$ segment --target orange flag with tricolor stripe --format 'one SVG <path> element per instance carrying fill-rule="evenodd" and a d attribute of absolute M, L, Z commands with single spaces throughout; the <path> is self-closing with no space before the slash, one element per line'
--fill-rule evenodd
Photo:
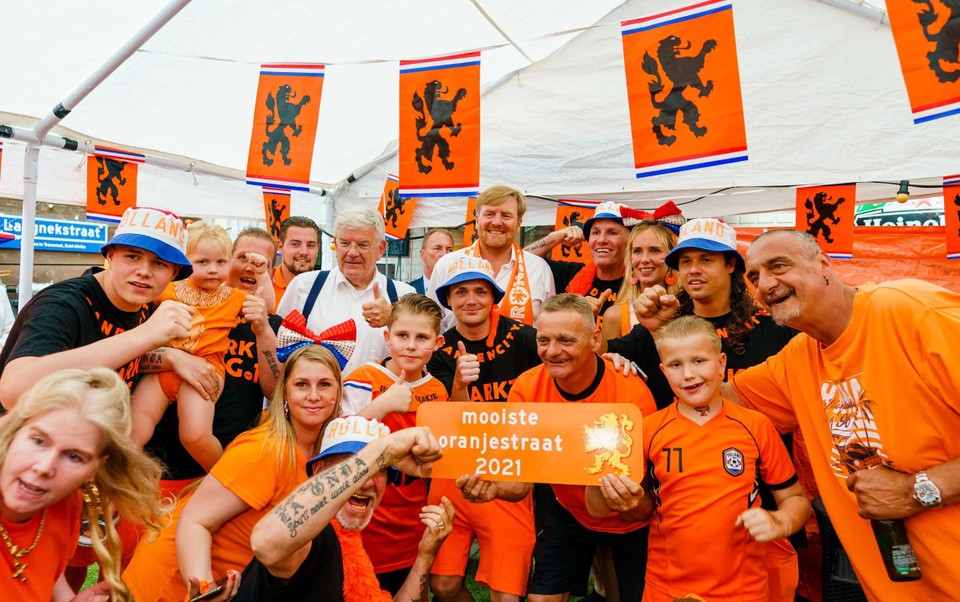
<path fill-rule="evenodd" d="M 690 6 L 622 22 L 621 27 L 636 177 L 640 178 L 748 160 L 747 146 L 731 0 L 709 0 Z"/>
<path fill-rule="evenodd" d="M 886 6 L 910 105 L 914 123 L 918 124 L 960 113 L 960 58 L 958 54 L 958 28 L 960 24 L 960 6 L 955 2 L 940 1 L 886 0 Z"/>
<path fill-rule="evenodd" d="M 247 183 L 252 185 L 308 191 L 314 144 L 316 136 L 324 74 L 324 64 L 262 64 L 256 98 L 255 110 L 246 173 Z"/>
<path fill-rule="evenodd" d="M 280 231 L 281 226 L 286 219 L 290 216 L 291 194 L 289 190 L 264 187 L 262 190 L 263 194 L 265 221 L 267 226 L 267 230 L 279 244 Z"/>
<path fill-rule="evenodd" d="M 88 219 L 115 223 L 119 223 L 125 210 L 136 206 L 137 192 L 138 164 L 145 162 L 145 155 L 106 147 L 96 146 L 94 155 L 87 160 L 87 191 L 86 214 Z"/>
<path fill-rule="evenodd" d="M 569 227 L 578 227 L 582 229 L 584 223 L 593 216 L 597 203 L 588 201 L 582 202 L 571 200 L 560 200 L 557 206 L 555 224 L 555 230 L 560 230 Z M 568 261 L 586 264 L 592 264 L 592 258 L 587 241 L 583 241 L 578 247 L 567 247 L 563 245 L 558 245 L 551 250 L 551 259 L 558 261 Z"/>
<path fill-rule="evenodd" d="M 472 52 L 426 59 L 400 61 L 399 177 L 401 197 L 432 197 L 477 196 L 479 189 L 480 146 L 480 52 Z"/>
<path fill-rule="evenodd" d="M 406 237 L 417 203 L 417 198 L 402 198 L 399 194 L 399 178 L 394 174 L 388 174 L 378 208 L 381 215 L 384 219 L 387 240 L 402 240 Z"/>
<path fill-rule="evenodd" d="M 943 197 L 945 220 L 947 259 L 960 259 L 960 174 L 945 177 L 943 183 Z"/>
<path fill-rule="evenodd" d="M 842 185 L 818 186 L 796 188 L 796 227 L 807 232 L 816 239 L 822 250 L 833 258 L 853 258 L 853 238 L 856 196 L 856 184 L 844 184 Z"/>
<path fill-rule="evenodd" d="M 468 200 L 465 218 L 464 233 L 462 244 L 462 247 L 467 247 L 473 244 L 477 240 L 476 219 L 476 207 L 477 197 L 470 197 Z"/>

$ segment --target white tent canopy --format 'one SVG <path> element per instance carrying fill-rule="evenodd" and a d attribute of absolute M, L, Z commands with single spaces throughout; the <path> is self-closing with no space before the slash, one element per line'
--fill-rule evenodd
<path fill-rule="evenodd" d="M 793 185 L 908 180 L 913 184 L 939 185 L 939 177 L 960 171 L 944 141 L 960 139 L 960 116 L 913 126 L 890 29 L 875 10 L 857 10 L 858 0 L 737 0 L 733 2 L 750 159 L 746 162 L 637 180 L 633 172 L 619 21 L 692 4 L 690 0 L 577 1 L 444 0 L 335 2 L 327 0 L 194 0 L 52 131 L 77 139 L 195 163 L 222 177 L 141 165 L 140 202 L 192 215 L 262 218 L 260 189 L 242 184 L 260 62 L 321 62 L 327 64 L 310 193 L 293 193 L 293 212 L 323 218 L 321 191 L 337 203 L 377 202 L 386 172 L 396 170 L 398 60 L 483 49 L 481 77 L 487 88 L 482 104 L 481 187 L 500 182 L 546 197 L 617 199 L 648 209 L 672 198 L 691 216 L 776 210 L 793 206 Z M 3 3 L 0 15 L 5 28 L 0 56 L 0 124 L 31 127 L 165 4 L 159 0 L 102 0 L 94 4 L 57 0 Z M 81 154 L 45 149 L 41 152 L 38 200 L 84 204 L 86 169 L 78 169 Z M 422 201 L 412 226 L 451 225 L 463 222 L 463 201 Z M 6 143 L 0 194 L 17 198 L 22 194 L 22 145 Z M 553 223 L 553 204 L 534 202 L 525 224 Z M 862 185 L 858 192 L 860 202 L 893 196 L 895 185 Z M 355 172 L 360 178 L 348 186 L 345 179 Z"/>

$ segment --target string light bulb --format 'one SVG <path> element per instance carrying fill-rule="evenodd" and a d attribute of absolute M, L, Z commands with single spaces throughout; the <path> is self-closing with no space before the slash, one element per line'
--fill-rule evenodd
<path fill-rule="evenodd" d="M 901 180 L 898 191 L 894 199 L 899 203 L 906 203 L 909 198 L 909 180 Z"/>

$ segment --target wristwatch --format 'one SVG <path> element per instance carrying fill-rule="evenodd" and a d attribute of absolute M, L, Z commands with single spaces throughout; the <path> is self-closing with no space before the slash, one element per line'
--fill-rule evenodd
<path fill-rule="evenodd" d="M 928 478 L 926 471 L 919 471 L 915 476 L 914 493 L 912 497 L 923 506 L 928 509 L 940 507 L 942 502 L 940 489 Z"/>

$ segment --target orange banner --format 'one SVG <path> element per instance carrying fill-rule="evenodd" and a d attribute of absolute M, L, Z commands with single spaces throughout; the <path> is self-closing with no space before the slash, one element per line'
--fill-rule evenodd
<path fill-rule="evenodd" d="M 947 259 L 960 259 L 960 174 L 944 178 L 943 196 L 944 208 Z"/>
<path fill-rule="evenodd" d="M 260 73 L 246 175 L 248 184 L 297 190 L 309 191 L 310 174 L 324 77 L 324 66 L 320 64 L 262 64 Z"/>
<path fill-rule="evenodd" d="M 887 0 L 886 5 L 914 122 L 917 124 L 960 113 L 960 63 L 957 28 L 960 21 L 960 7 L 956 2 L 907 0 Z"/>
<path fill-rule="evenodd" d="M 476 219 L 476 197 L 469 197 L 467 204 L 467 208 L 465 218 L 464 234 L 463 239 L 462 246 L 467 247 L 473 244 L 477 239 L 477 234 L 475 225 Z"/>
<path fill-rule="evenodd" d="M 628 476 L 638 482 L 643 477 L 644 463 L 642 444 L 642 414 L 635 405 L 623 403 L 588 404 L 568 403 L 514 403 L 432 402 L 421 405 L 417 413 L 417 425 L 430 427 L 443 450 L 443 458 L 435 464 L 432 476 L 439 478 L 456 478 L 464 474 L 478 474 L 492 480 L 581 485 L 597 485 L 599 476 L 611 473 Z"/>
<path fill-rule="evenodd" d="M 833 262 L 833 269 L 847 285 L 856 286 L 869 282 L 880 282 L 908 278 L 921 279 L 960 293 L 960 274 L 955 261 L 947 260 L 945 226 L 857 226 L 854 233 L 854 260 Z M 738 249 L 742 254 L 746 254 L 749 244 L 767 228 L 737 227 Z"/>
<path fill-rule="evenodd" d="M 640 178 L 742 161 L 748 158 L 731 0 L 709 0 L 687 7 L 622 22 L 621 27 L 636 176 Z"/>
<path fill-rule="evenodd" d="M 263 193 L 265 218 L 267 229 L 279 245 L 280 230 L 282 223 L 290 216 L 291 194 L 289 190 L 283 189 L 274 189 L 266 187 L 262 189 Z"/>
<path fill-rule="evenodd" d="M 555 230 L 560 230 L 564 228 L 573 226 L 582 228 L 585 222 L 593 216 L 595 209 L 572 205 L 568 205 L 561 202 L 557 206 Z M 569 261 L 587 264 L 592 264 L 592 257 L 588 245 L 585 240 L 577 247 L 568 247 L 561 245 L 554 247 L 551 252 L 551 259 L 559 261 Z"/>
<path fill-rule="evenodd" d="M 401 198 L 399 194 L 399 177 L 393 174 L 388 174 L 378 206 L 378 210 L 384 218 L 387 240 L 405 240 L 416 206 L 417 198 Z"/>
<path fill-rule="evenodd" d="M 853 239 L 856 191 L 856 184 L 805 187 L 797 188 L 796 199 L 796 228 L 805 230 L 815 238 L 820 246 L 830 257 L 850 259 L 853 255 Z"/>
<path fill-rule="evenodd" d="M 399 173 L 401 197 L 438 197 L 477 196 L 479 187 L 480 145 L 480 52 L 473 52 L 427 59 L 400 61 Z"/>
<path fill-rule="evenodd" d="M 96 146 L 94 156 L 87 159 L 87 198 L 86 209 L 87 219 L 118 223 L 124 211 L 128 208 L 136 206 L 138 164 L 144 162 L 144 155 L 105 147 Z"/>

